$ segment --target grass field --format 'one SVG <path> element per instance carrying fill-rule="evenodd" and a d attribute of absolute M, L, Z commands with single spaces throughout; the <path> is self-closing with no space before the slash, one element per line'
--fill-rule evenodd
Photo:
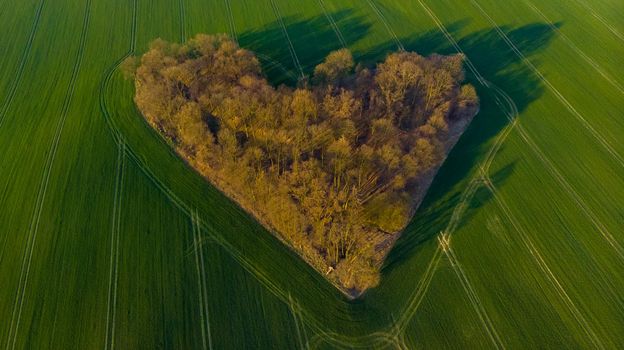
<path fill-rule="evenodd" d="M 26 0 L 0 4 L 0 28 L 3 32 L 0 79 L 0 346 L 5 349 L 254 348 L 281 349 L 304 348 L 624 348 L 624 64 L 624 3 L 616 0 L 522 0 L 503 3 L 492 0 L 166 0 L 57 0 Z M 358 60 L 373 61 L 400 47 L 425 54 L 465 52 L 469 78 L 481 95 L 481 110 L 444 165 L 414 219 L 389 256 L 380 286 L 351 302 L 176 157 L 166 144 L 144 123 L 132 104 L 133 86 L 116 70 L 123 57 L 144 52 L 153 38 L 182 41 L 196 33 L 230 33 L 242 46 L 258 51 L 271 81 L 290 83 L 311 70 L 328 52 L 345 46 L 351 48 Z"/>

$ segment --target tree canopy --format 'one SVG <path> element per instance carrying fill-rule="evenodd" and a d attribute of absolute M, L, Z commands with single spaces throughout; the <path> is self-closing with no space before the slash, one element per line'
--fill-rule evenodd
<path fill-rule="evenodd" d="M 226 35 L 200 35 L 183 44 L 170 43 L 157 39 L 140 59 L 132 58 L 123 66 L 135 80 L 135 101 L 146 120 L 173 144 L 179 154 L 200 173 L 286 242 L 313 266 L 353 296 L 378 283 L 381 263 L 402 229 L 406 226 L 447 154 L 478 109 L 478 99 L 473 86 L 464 84 L 463 55 L 424 57 L 412 52 L 394 52 L 375 67 L 356 66 L 351 53 L 345 49 L 330 53 L 315 69 L 312 78 L 299 82 L 298 87 L 272 86 L 263 75 L 260 63 L 253 52 L 242 48 Z"/>

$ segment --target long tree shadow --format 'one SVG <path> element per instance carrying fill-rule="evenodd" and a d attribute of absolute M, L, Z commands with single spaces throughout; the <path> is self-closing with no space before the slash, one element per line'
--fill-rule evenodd
<path fill-rule="evenodd" d="M 388 256 L 383 268 L 381 285 L 365 294 L 361 299 L 348 302 L 351 312 L 366 311 L 379 316 L 388 314 L 379 308 L 386 308 L 385 301 L 404 298 L 414 288 L 394 288 L 415 265 L 407 263 L 416 259 L 421 248 L 447 226 L 472 173 L 476 170 L 496 137 L 509 122 L 507 112 L 496 105 L 493 91 L 479 84 L 477 78 L 467 70 L 467 80 L 475 86 L 481 99 L 481 110 L 455 147 L 438 173 L 425 199 L 412 220 Z M 470 20 L 466 19 L 449 24 L 446 28 L 482 76 L 499 87 L 511 97 L 520 113 L 543 94 L 544 88 L 540 80 L 509 47 L 494 27 L 464 35 L 460 34 Z M 341 48 L 332 28 L 323 15 L 305 20 L 295 17 L 285 18 L 285 29 L 276 21 L 259 30 L 246 32 L 241 37 L 241 44 L 258 52 L 265 52 L 295 71 L 291 52 L 284 36 L 284 29 L 293 37 L 293 47 L 307 75 L 329 52 Z M 500 28 L 516 45 L 521 52 L 535 64 L 537 54 L 548 46 L 554 34 L 549 24 L 534 23 L 515 28 L 504 26 Z M 436 28 L 416 36 L 399 39 L 407 50 L 426 55 L 435 53 L 452 54 L 458 52 L 441 31 Z M 348 44 L 352 45 L 368 34 L 371 25 L 362 18 L 354 16 L 351 11 L 341 11 L 329 15 L 340 20 L 340 28 L 349 28 L 342 33 Z M 365 51 L 353 53 L 358 61 L 370 65 L 380 61 L 389 53 L 397 50 L 396 41 L 389 40 Z M 478 201 L 471 201 L 458 224 L 466 223 L 478 209 L 490 199 L 483 191 L 479 191 Z M 513 161 L 489 176 L 496 187 L 500 187 L 512 173 L 515 166 Z M 276 79 L 272 72 L 267 72 L 268 77 L 275 83 L 288 81 L 281 75 Z M 315 36 L 309 34 L 310 26 L 314 28 Z M 309 45 L 297 45 L 299 41 Z"/>
<path fill-rule="evenodd" d="M 241 46 L 258 53 L 266 76 L 275 85 L 283 83 L 293 85 L 297 83 L 298 68 L 295 59 L 299 62 L 303 71 L 307 75 L 311 74 L 314 68 L 318 64 L 332 51 L 342 48 L 341 43 L 337 38 L 333 28 L 325 16 L 316 16 L 308 18 L 303 18 L 299 16 L 282 17 L 282 21 L 273 21 L 260 28 L 243 32 L 239 37 L 239 42 Z M 352 10 L 342 10 L 330 14 L 332 19 L 351 29 L 343 33 L 347 43 L 354 43 L 367 35 L 371 26 L 363 17 L 355 15 Z M 284 73 L 284 68 L 288 70 L 290 74 Z M 284 32 L 288 32 L 288 38 Z"/>
<path fill-rule="evenodd" d="M 467 80 L 475 86 L 481 99 L 481 110 L 455 147 L 438 173 L 423 203 L 387 258 L 382 271 L 382 285 L 366 293 L 361 299 L 347 302 L 348 312 L 354 317 L 361 312 L 367 313 L 367 319 L 374 315 L 388 322 L 390 317 L 384 301 L 400 299 L 413 288 L 394 288 L 396 280 L 403 278 L 414 265 L 408 263 L 418 255 L 420 249 L 446 227 L 460 198 L 469 178 L 492 145 L 492 141 L 509 122 L 508 115 L 495 104 L 493 92 L 481 85 L 473 74 L 467 70 Z M 511 97 L 520 113 L 531 103 L 539 98 L 545 90 L 541 82 L 512 50 L 494 28 L 485 29 L 462 36 L 461 32 L 470 20 L 465 19 L 446 26 L 449 32 L 476 67 L 481 75 L 498 86 Z M 289 17 L 283 18 L 284 28 L 278 20 L 259 29 L 246 32 L 239 37 L 242 46 L 269 56 L 292 72 L 297 72 L 289 45 L 291 45 L 305 73 L 310 75 L 314 66 L 323 60 L 329 52 L 341 48 L 332 27 L 323 15 L 310 18 Z M 516 44 L 519 50 L 535 64 L 535 56 L 549 45 L 554 33 L 548 24 L 534 23 L 516 28 L 502 26 L 501 30 Z M 400 39 L 406 49 L 425 55 L 436 53 L 453 54 L 457 52 L 442 32 L 436 28 L 416 36 Z M 364 18 L 355 16 L 352 11 L 344 10 L 329 15 L 341 23 L 340 28 L 349 28 L 342 33 L 348 44 L 352 45 L 367 35 L 371 26 Z M 368 50 L 354 53 L 357 61 L 370 65 L 383 60 L 386 55 L 397 50 L 395 41 L 390 40 Z M 490 198 L 484 191 L 479 191 L 478 201 L 471 201 L 466 212 L 462 216 L 460 224 L 469 220 L 477 208 L 485 204 Z M 516 162 L 511 162 L 490 176 L 495 186 L 500 187 L 513 171 Z M 267 67 L 266 74 L 274 84 L 282 83 L 295 84 L 294 79 L 276 71 L 274 67 Z M 291 44 L 286 40 L 284 30 L 290 34 Z"/>
<path fill-rule="evenodd" d="M 383 270 L 384 280 L 391 281 L 399 278 L 410 268 L 403 266 L 414 257 L 422 246 L 446 228 L 450 220 L 470 177 L 478 168 L 479 164 L 485 157 L 495 138 L 509 122 L 507 112 L 496 105 L 493 91 L 479 84 L 475 76 L 468 71 L 468 80 L 476 87 L 481 100 L 481 110 L 459 141 L 438 173 L 423 203 L 387 258 Z M 507 93 L 515 104 L 519 114 L 544 93 L 544 87 L 541 81 L 521 59 L 511 49 L 495 29 L 481 30 L 462 37 L 458 33 L 462 23 L 456 23 L 448 29 L 481 75 Z M 547 47 L 555 34 L 547 24 L 534 23 L 516 28 L 502 26 L 501 30 L 513 41 L 521 52 L 536 65 L 535 55 Z M 440 40 L 440 34 L 426 33 L 411 40 L 405 40 L 406 48 L 425 54 L 436 52 L 449 54 L 457 52 L 444 37 Z M 494 174 L 490 174 L 491 179 L 497 188 L 512 174 L 515 163 L 510 163 Z M 475 212 L 475 207 L 469 206 L 460 219 L 460 224 L 468 221 Z M 382 281 L 382 286 L 370 294 L 384 293 L 392 287 L 392 282 L 386 284 Z M 480 206 L 488 198 L 480 197 Z"/>
<path fill-rule="evenodd" d="M 119 100 L 127 104 L 114 109 L 115 122 L 123 132 L 138 160 L 155 169 L 154 176 L 170 192 L 184 199 L 185 205 L 197 210 L 211 235 L 225 246 L 232 256 L 257 274 L 258 280 L 283 298 L 287 295 L 297 301 L 306 315 L 325 327 L 342 334 L 366 334 L 392 322 L 392 312 L 403 306 L 403 301 L 413 289 L 392 282 L 403 278 L 413 264 L 406 263 L 418 256 L 420 248 L 446 226 L 468 177 L 474 170 L 494 138 L 508 123 L 506 116 L 495 104 L 491 92 L 477 84 L 475 77 L 468 73 L 469 80 L 477 89 L 482 101 L 481 111 L 449 156 L 436 177 L 422 205 L 388 257 L 380 286 L 354 301 L 345 298 L 319 274 L 269 233 L 234 203 L 214 188 L 177 158 L 166 144 L 145 124 L 136 125 L 139 119 L 130 99 L 111 99 L 113 104 Z M 306 74 L 330 52 L 341 47 L 333 28 L 323 15 L 308 18 L 288 17 L 281 22 L 273 22 L 258 29 L 241 33 L 238 40 L 242 46 L 268 56 L 272 60 L 263 62 L 268 77 L 273 83 L 293 82 L 284 71 L 297 72 L 284 30 L 288 32 L 297 56 Z M 460 38 L 459 44 L 484 76 L 506 91 L 515 102 L 520 112 L 541 95 L 543 90 L 540 82 L 509 49 L 494 29 L 481 30 L 462 37 L 458 34 L 465 27 L 466 21 L 460 21 L 447 26 L 453 37 Z M 548 25 L 536 23 L 518 28 L 502 27 L 503 31 L 513 40 L 527 57 L 532 57 L 548 45 L 552 37 L 552 32 Z M 423 54 L 456 52 L 441 32 L 436 29 L 401 40 L 406 48 Z M 371 24 L 351 11 L 346 10 L 328 14 L 343 28 L 349 28 L 342 33 L 348 44 L 352 45 L 368 35 Z M 395 41 L 387 41 L 365 51 L 355 53 L 358 61 L 375 62 L 396 49 Z M 500 186 L 514 169 L 512 164 L 492 178 Z M 132 91 L 128 83 L 117 82 L 110 90 L 118 94 L 124 89 Z"/>

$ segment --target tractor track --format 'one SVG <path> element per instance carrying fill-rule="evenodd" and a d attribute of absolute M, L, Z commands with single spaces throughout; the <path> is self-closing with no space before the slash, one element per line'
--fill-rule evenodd
<path fill-rule="evenodd" d="M 366 0 L 368 4 L 375 13 L 385 27 L 387 31 L 392 37 L 396 44 L 398 49 L 401 51 L 405 51 L 405 49 L 402 43 L 392 28 L 387 21 L 387 20 L 383 14 L 374 2 L 374 0 Z"/>
<path fill-rule="evenodd" d="M 289 51 L 294 63 L 296 68 L 299 72 L 302 79 L 305 75 L 301 64 L 296 52 L 292 41 L 286 27 L 282 17 L 276 4 L 274 0 L 270 0 L 271 6 L 275 14 L 276 18 L 280 25 L 282 29 L 284 35 L 287 40 L 288 44 Z"/>
<path fill-rule="evenodd" d="M 348 46 L 344 37 L 337 24 L 333 18 L 327 10 L 326 6 L 325 5 L 324 0 L 317 0 L 321 9 L 322 9 L 324 15 L 330 24 L 337 37 L 340 42 L 342 47 L 345 48 Z"/>
<path fill-rule="evenodd" d="M 528 7 L 529 7 L 545 21 L 553 31 L 558 34 L 561 39 L 577 54 L 581 57 L 609 83 L 622 94 L 624 94 L 624 87 L 618 82 L 609 74 L 593 59 L 582 50 L 564 33 L 540 10 L 529 0 L 523 0 Z"/>
<path fill-rule="evenodd" d="M 57 124 L 54 137 L 50 146 L 44 167 L 33 214 L 29 227 L 27 243 L 24 252 L 17 293 L 15 297 L 14 304 L 9 329 L 9 335 L 5 349 L 14 349 L 16 345 L 24 302 L 26 289 L 27 290 L 33 254 L 39 229 L 40 221 L 44 205 L 53 166 L 55 162 L 59 144 L 63 129 L 69 112 L 69 108 L 73 99 L 76 83 L 82 63 L 89 26 L 91 6 L 91 0 L 87 0 L 86 2 L 78 52 L 72 71 L 72 74 L 61 112 L 61 116 Z"/>
<path fill-rule="evenodd" d="M 21 81 L 26 63 L 31 51 L 35 36 L 38 30 L 42 11 L 46 0 L 41 0 L 37 8 L 27 43 L 23 50 L 13 83 L 9 89 L 9 93 L 5 99 L 3 106 L 0 109 L 0 127 L 1 127 L 8 111 L 11 106 Z"/>
<path fill-rule="evenodd" d="M 125 143 L 121 142 L 118 145 L 117 173 L 116 171 L 114 203 L 112 218 L 110 260 L 108 296 L 107 303 L 107 313 L 106 322 L 107 328 L 105 344 L 105 350 L 114 349 L 116 324 L 116 313 L 119 267 L 119 247 L 121 227 L 122 200 L 124 184 L 125 162 Z"/>
<path fill-rule="evenodd" d="M 502 30 L 494 20 L 480 5 L 476 0 L 471 0 L 471 2 L 492 25 L 499 35 L 523 62 L 528 67 L 533 71 L 536 75 L 549 89 L 572 115 L 577 119 L 580 123 L 598 142 L 611 156 L 617 163 L 620 167 L 624 167 L 624 159 L 613 147 L 609 141 L 588 122 L 585 118 L 563 95 L 535 66 L 519 49 L 507 35 Z"/>

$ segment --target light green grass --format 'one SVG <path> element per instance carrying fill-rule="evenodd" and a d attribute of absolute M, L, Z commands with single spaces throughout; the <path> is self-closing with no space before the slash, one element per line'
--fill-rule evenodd
<path fill-rule="evenodd" d="M 0 79 L 0 108 L 7 108 L 0 125 L 0 342 L 1 348 L 280 348 L 508 347 L 618 348 L 624 344 L 624 277 L 620 247 L 624 245 L 624 166 L 617 158 L 624 154 L 624 107 L 622 54 L 623 7 L 618 1 L 519 1 L 503 5 L 497 1 L 422 0 L 425 8 L 415 1 L 244 0 L 220 0 L 45 2 L 33 33 L 39 0 L 0 5 L 0 27 L 6 33 Z M 115 68 L 124 54 L 144 52 L 154 37 L 177 41 L 201 33 L 234 33 L 242 45 L 260 52 L 271 81 L 292 83 L 298 63 L 306 74 L 330 51 L 342 47 L 340 36 L 361 60 L 376 61 L 398 45 L 427 54 L 432 52 L 455 53 L 454 41 L 465 52 L 479 74 L 502 89 L 518 109 L 517 124 L 509 128 L 509 108 L 502 95 L 480 83 L 474 71 L 467 74 L 482 98 L 481 111 L 442 168 L 420 210 L 388 259 L 380 286 L 356 301 L 348 301 L 327 282 L 179 160 L 162 140 L 142 121 L 132 104 L 132 87 Z M 450 252 L 439 249 L 439 232 L 450 231 Z M 478 169 L 489 164 L 484 177 Z"/>

